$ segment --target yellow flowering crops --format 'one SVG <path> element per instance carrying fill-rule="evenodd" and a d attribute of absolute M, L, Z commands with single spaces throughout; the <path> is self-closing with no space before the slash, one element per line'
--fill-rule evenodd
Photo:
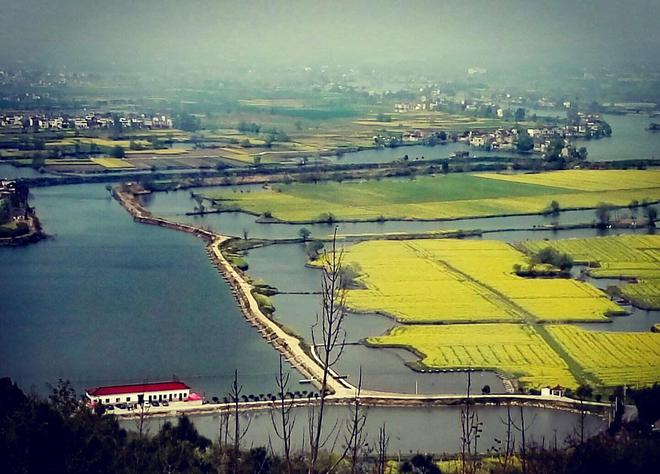
<path fill-rule="evenodd" d="M 409 325 L 396 327 L 384 336 L 368 338 L 368 343 L 381 346 L 392 346 L 411 347 L 422 356 L 421 364 L 429 368 L 448 369 L 488 369 L 500 371 L 506 375 L 518 377 L 523 382 L 534 387 L 557 384 L 575 388 L 577 384 L 566 364 L 531 326 L 516 324 L 462 324 L 460 325 Z"/>
<path fill-rule="evenodd" d="M 638 283 L 626 284 L 621 287 L 621 292 L 638 306 L 648 309 L 660 309 L 660 235 L 625 235 L 609 237 L 572 239 L 552 241 L 529 241 L 522 244 L 527 251 L 535 252 L 544 247 L 551 247 L 570 255 L 578 262 L 600 265 L 589 270 L 590 275 L 597 278 L 636 278 Z"/>
<path fill-rule="evenodd" d="M 622 309 L 613 303 L 601 292 L 588 284 L 567 279 L 528 279 L 519 277 L 513 273 L 513 265 L 526 261 L 523 254 L 504 242 L 469 240 L 440 239 L 412 241 L 380 241 L 364 242 L 350 247 L 345 255 L 346 263 L 357 263 L 363 271 L 362 281 L 367 288 L 348 291 L 347 304 L 357 311 L 376 311 L 392 315 L 405 322 L 485 322 L 513 320 L 576 321 L 606 320 L 606 314 L 621 313 Z"/>
<path fill-rule="evenodd" d="M 102 158 L 92 158 L 91 161 L 106 168 L 111 169 L 118 169 L 135 168 L 132 164 L 121 159 L 108 157 Z"/>
<path fill-rule="evenodd" d="M 651 384 L 660 380 L 660 334 L 650 332 L 646 333 L 634 332 L 630 333 L 595 331 L 591 331 L 568 325 L 548 326 L 548 331 L 554 339 L 566 349 L 581 367 L 585 371 L 594 376 L 605 386 L 613 386 L 623 384 L 629 384 L 638 386 Z"/>
<path fill-rule="evenodd" d="M 371 345 L 407 347 L 420 354 L 422 365 L 429 368 L 448 369 L 478 368 L 495 370 L 518 378 L 521 382 L 534 387 L 557 384 L 574 387 L 579 383 L 596 381 L 603 386 L 626 384 L 644 385 L 660 380 L 660 334 L 590 331 L 569 325 L 550 325 L 543 332 L 537 323 L 557 321 L 569 322 L 606 320 L 605 315 L 623 311 L 602 292 L 586 283 L 568 279 L 523 278 L 513 274 L 513 264 L 525 262 L 526 256 L 507 243 L 495 241 L 439 239 L 407 241 L 373 241 L 356 244 L 346 250 L 345 263 L 357 263 L 363 272 L 360 278 L 364 288 L 348 290 L 347 303 L 352 309 L 390 314 L 408 324 L 395 328 L 387 335 L 367 339 Z M 564 252 L 574 245 L 577 258 L 592 261 L 594 255 L 606 255 L 612 262 L 621 257 L 643 265 L 652 261 L 658 236 L 626 236 L 606 239 L 579 239 L 557 242 L 557 247 Z M 631 284 L 626 287 L 650 291 L 652 297 L 657 295 L 657 286 Z M 529 248 L 542 247 L 556 242 L 531 242 Z M 472 324 L 420 325 L 420 323 L 482 323 Z"/>
<path fill-rule="evenodd" d="M 552 172 L 540 173 L 514 174 L 495 174 L 489 173 L 477 175 L 485 178 L 496 179 L 511 182 L 541 185 L 571 189 L 582 191 L 606 191 L 630 189 L 657 188 L 660 182 L 660 170 L 561 170 Z"/>

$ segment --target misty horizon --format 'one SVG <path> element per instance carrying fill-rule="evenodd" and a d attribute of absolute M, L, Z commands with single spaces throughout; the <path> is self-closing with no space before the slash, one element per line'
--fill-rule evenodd
<path fill-rule="evenodd" d="M 37 0 L 14 2 L 2 0 L 0 23 L 0 65 L 18 64 L 68 68 L 77 70 L 158 71 L 165 73 L 190 70 L 220 72 L 233 64 L 246 64 L 264 68 L 330 64 L 356 65 L 360 66 L 423 63 L 428 70 L 452 73 L 471 67 L 481 67 L 496 71 L 535 68 L 555 69 L 568 67 L 605 68 L 658 65 L 660 1 L 635 0 L 624 5 L 614 1 L 546 2 L 510 0 L 493 2 L 421 1 L 306 2 L 302 1 L 278 2 L 251 0 L 242 3 L 195 0 L 188 2 L 146 0 L 135 4 L 125 0 L 111 2 L 66 0 L 45 3 Z"/>

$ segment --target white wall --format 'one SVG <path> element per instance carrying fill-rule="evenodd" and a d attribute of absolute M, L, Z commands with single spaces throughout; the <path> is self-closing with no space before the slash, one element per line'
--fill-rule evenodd
<path fill-rule="evenodd" d="M 133 403 L 137 403 L 140 395 L 144 395 L 144 402 L 153 400 L 160 401 L 164 400 L 171 401 L 186 401 L 190 393 L 190 389 L 184 389 L 182 390 L 174 390 L 151 392 L 139 392 L 120 394 L 115 394 L 99 396 L 92 396 L 88 394 L 88 398 L 93 401 L 100 402 L 104 404 L 108 404 L 125 403 L 129 402 Z"/>

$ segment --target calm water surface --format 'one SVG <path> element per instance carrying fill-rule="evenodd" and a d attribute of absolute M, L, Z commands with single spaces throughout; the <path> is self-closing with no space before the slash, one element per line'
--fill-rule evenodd
<path fill-rule="evenodd" d="M 388 451 L 390 455 L 406 455 L 419 452 L 454 453 L 460 451 L 460 411 L 454 407 L 419 408 L 379 407 L 369 407 L 365 429 L 370 446 L 375 446 L 379 428 L 384 422 L 390 438 Z M 579 414 L 536 408 L 524 408 L 524 416 L 527 440 L 554 446 L 555 439 L 560 446 L 570 436 L 574 437 L 579 429 Z M 266 446 L 271 444 L 276 452 L 282 451 L 281 443 L 274 433 L 270 413 L 265 411 L 241 415 L 241 427 L 251 423 L 243 446 Z M 505 434 L 505 426 L 501 420 L 507 416 L 504 408 L 480 407 L 478 411 L 479 419 L 483 424 L 479 447 L 479 452 L 485 452 L 495 444 L 495 438 L 502 438 Z M 350 408 L 331 406 L 328 410 L 326 433 L 330 435 L 326 450 L 339 449 L 344 435 L 343 430 Z M 309 436 L 305 433 L 309 414 L 307 407 L 295 410 L 296 423 L 293 436 L 293 450 L 301 449 L 303 441 Z M 193 421 L 201 434 L 215 440 L 218 436 L 220 421 L 219 416 L 194 416 Z M 585 433 L 593 434 L 605 428 L 605 422 L 599 417 L 587 416 L 585 420 Z M 149 421 L 150 432 L 156 432 L 166 419 Z M 519 425 L 519 407 L 511 408 L 512 419 Z M 135 422 L 121 421 L 125 428 L 135 430 Z M 516 446 L 520 442 L 516 432 Z M 336 425 L 334 420 L 340 420 Z"/>
<path fill-rule="evenodd" d="M 0 285 L 2 329 L 0 333 L 0 375 L 12 377 L 23 387 L 43 394 L 59 377 L 70 379 L 77 389 L 103 384 L 135 382 L 179 377 L 208 396 L 225 394 L 235 367 L 239 369 L 245 394 L 272 392 L 278 354 L 243 320 L 225 283 L 210 265 L 201 241 L 187 234 L 134 223 L 128 214 L 108 197 L 104 184 L 35 189 L 33 202 L 46 229 L 54 238 L 29 247 L 0 249 Z M 403 364 L 415 357 L 405 350 L 377 350 L 351 344 L 337 369 L 354 382 L 361 367 L 368 387 L 403 391 L 463 393 L 465 374 L 416 374 Z M 457 409 L 395 409 L 371 408 L 368 431 L 376 433 L 376 427 L 386 420 L 390 431 L 392 450 L 456 451 Z M 289 292 L 318 290 L 318 271 L 304 267 L 304 246 L 293 244 L 254 249 L 250 254 L 250 273 Z M 285 294 L 274 297 L 277 319 L 304 334 L 318 307 L 318 295 Z M 537 436 L 553 437 L 556 429 L 560 440 L 574 431 L 578 418 L 573 414 L 546 410 L 526 409 Z M 349 342 L 386 331 L 395 322 L 380 315 L 349 315 L 346 326 Z M 487 423 L 486 441 L 500 435 L 503 409 L 485 408 L 481 412 Z M 266 445 L 271 416 L 257 415 L 250 433 L 250 442 Z M 475 390 L 488 383 L 495 392 L 502 389 L 498 379 L 491 373 L 474 374 Z M 213 438 L 218 419 L 196 416 L 195 421 L 204 434 Z M 601 429 L 602 421 L 589 417 L 590 430 Z M 346 409 L 331 408 L 332 417 L 342 417 Z M 293 384 L 293 390 L 310 388 Z"/>
<path fill-rule="evenodd" d="M 586 146 L 588 151 L 588 160 L 597 161 L 660 158 L 660 133 L 648 131 L 647 129 L 652 119 L 643 114 L 611 115 L 606 114 L 602 117 L 611 125 L 613 131 L 612 136 L 596 140 L 576 140 L 576 146 Z"/>
<path fill-rule="evenodd" d="M 166 379 L 176 376 L 207 395 L 225 395 L 236 367 L 247 393 L 261 393 L 273 390 L 278 355 L 245 321 L 235 303 L 228 287 L 209 262 L 202 241 L 187 234 L 136 223 L 115 201 L 110 199 L 103 184 L 34 189 L 33 202 L 45 228 L 55 238 L 22 248 L 0 248 L 0 288 L 2 328 L 0 335 L 0 375 L 13 377 L 23 388 L 43 392 L 60 377 L 71 380 L 77 389 L 103 384 L 125 383 Z"/>

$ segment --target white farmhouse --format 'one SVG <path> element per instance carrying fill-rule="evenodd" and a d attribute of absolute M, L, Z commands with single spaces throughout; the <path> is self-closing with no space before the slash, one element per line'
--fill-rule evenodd
<path fill-rule="evenodd" d="M 165 400 L 169 402 L 178 401 L 187 401 L 191 395 L 189 386 L 182 382 L 176 381 L 163 382 L 112 386 L 99 387 L 86 390 L 86 395 L 92 405 L 100 403 L 105 405 L 123 403 L 140 403 Z"/>

